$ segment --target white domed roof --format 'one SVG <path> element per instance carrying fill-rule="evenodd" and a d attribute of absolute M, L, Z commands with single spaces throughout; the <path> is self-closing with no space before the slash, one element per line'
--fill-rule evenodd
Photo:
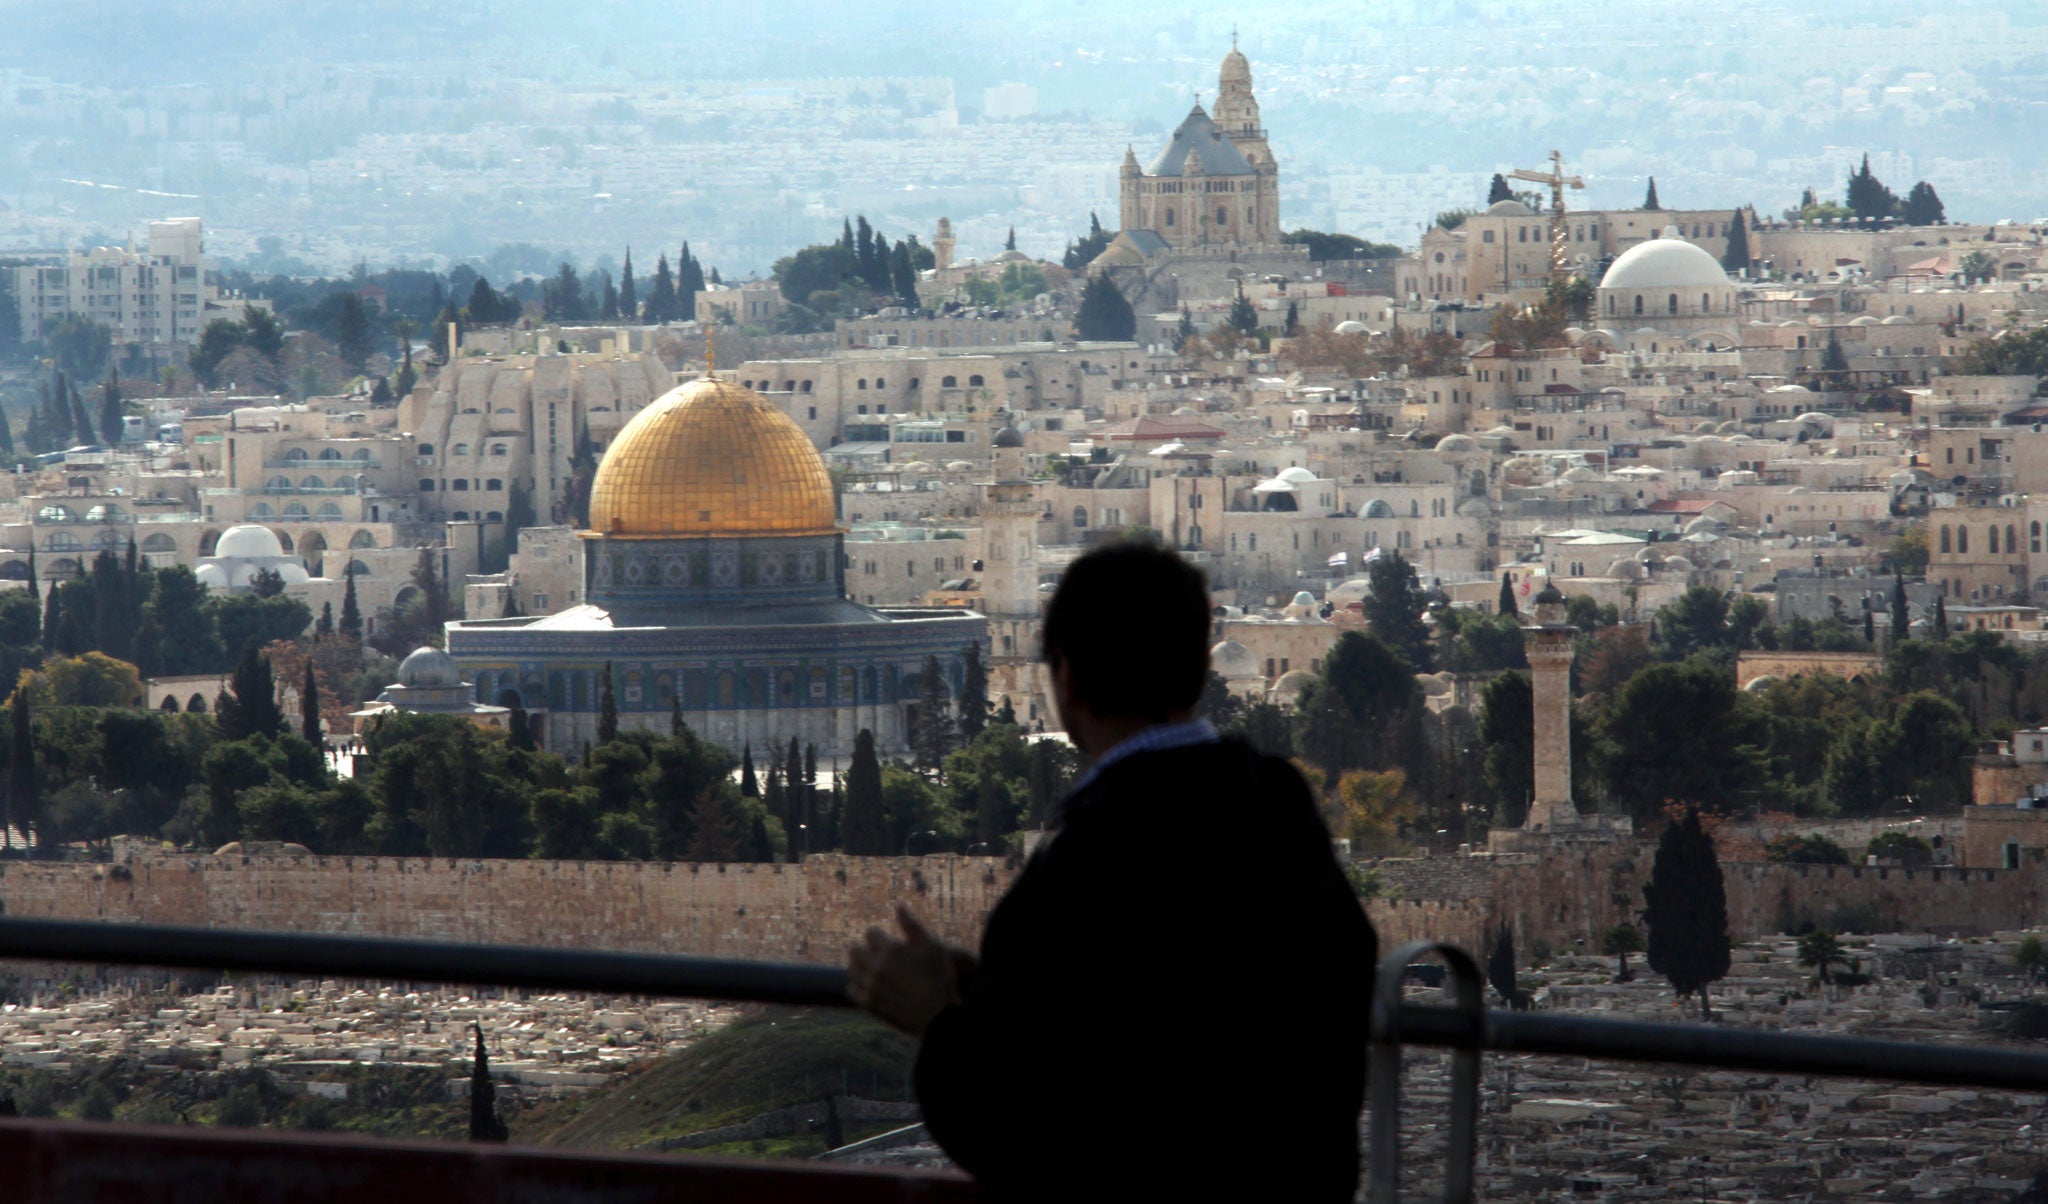
<path fill-rule="evenodd" d="M 1291 703 L 1316 680 L 1315 675 L 1303 669 L 1294 669 L 1282 675 L 1275 683 L 1274 692 L 1284 702 Z"/>
<path fill-rule="evenodd" d="M 1725 270 L 1708 252 L 1696 245 L 1679 238 L 1673 228 L 1668 228 L 1665 236 L 1639 244 L 1618 257 L 1600 282 L 1602 289 L 1638 289 L 1727 286 L 1729 281 Z"/>
<path fill-rule="evenodd" d="M 1291 605 L 1314 608 L 1319 605 L 1313 594 L 1305 590 L 1296 592 L 1292 600 Z"/>
<path fill-rule="evenodd" d="M 1812 391 L 1806 387 L 1795 383 L 1778 386 L 1766 391 L 1768 394 L 1779 397 L 1788 398 L 1812 395 Z"/>
<path fill-rule="evenodd" d="M 1262 677 L 1255 655 L 1242 644 L 1233 640 L 1226 640 L 1215 645 L 1210 652 L 1211 669 L 1219 676 L 1227 680 Z"/>
<path fill-rule="evenodd" d="M 1301 483 L 1312 482 L 1317 479 L 1312 471 L 1300 466 L 1294 466 L 1283 470 L 1277 474 L 1277 479 L 1293 483 Z"/>
<path fill-rule="evenodd" d="M 1882 319 L 1879 324 L 1890 326 L 1911 324 L 1911 319 L 1901 314 L 1893 314 Z"/>
<path fill-rule="evenodd" d="M 310 574 L 300 562 L 294 560 L 275 566 L 275 570 L 281 577 L 286 585 L 302 584 L 311 579 Z"/>
<path fill-rule="evenodd" d="M 279 557 L 284 555 L 281 543 L 274 533 L 262 525 L 247 524 L 230 527 L 217 542 L 214 555 L 218 557 L 256 558 Z"/>
<path fill-rule="evenodd" d="M 1436 450 L 1440 452 L 1455 453 L 1473 452 L 1477 449 L 1477 445 L 1471 436 L 1463 434 L 1454 434 L 1444 437 L 1437 445 Z"/>
<path fill-rule="evenodd" d="M 1367 333 L 1367 327 L 1362 323 L 1355 320 L 1347 320 L 1336 325 L 1334 333 L 1342 335 L 1357 335 Z"/>
<path fill-rule="evenodd" d="M 201 564 L 195 571 L 195 576 L 200 583 L 210 588 L 227 589 L 230 585 L 227 574 L 218 564 Z"/>
<path fill-rule="evenodd" d="M 1529 207 L 1516 200 L 1504 199 L 1491 205 L 1483 212 L 1488 216 L 1534 217 L 1534 213 Z"/>
<path fill-rule="evenodd" d="M 409 688 L 443 688 L 462 685 L 460 670 L 451 656 L 444 651 L 430 646 L 423 646 L 410 653 L 401 663 L 398 672 L 399 683 Z"/>
<path fill-rule="evenodd" d="M 1848 324 L 1853 327 L 1867 327 L 1874 326 L 1879 324 L 1879 320 L 1875 317 L 1871 315 L 1865 314 L 1851 320 Z"/>
<path fill-rule="evenodd" d="M 1808 423 L 1826 425 L 1832 425 L 1834 420 L 1830 415 L 1815 411 L 1810 411 L 1798 415 L 1795 421 L 1801 423 Z"/>

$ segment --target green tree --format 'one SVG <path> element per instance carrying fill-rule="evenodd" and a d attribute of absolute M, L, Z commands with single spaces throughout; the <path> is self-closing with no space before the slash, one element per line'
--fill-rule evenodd
<path fill-rule="evenodd" d="M 1897 830 L 1881 832 L 1869 841 L 1866 847 L 1866 855 L 1884 861 L 1896 861 L 1905 869 L 1925 868 L 1933 863 L 1934 851 L 1932 844 L 1927 839 Z"/>
<path fill-rule="evenodd" d="M 352 372 L 361 373 L 372 349 L 371 317 L 365 303 L 359 293 L 353 290 L 345 290 L 336 294 L 334 324 L 336 352 Z"/>
<path fill-rule="evenodd" d="M 1731 674 L 1705 658 L 1695 657 L 1679 664 L 1652 665 L 1635 674 L 1616 692 L 1600 723 L 1598 760 L 1609 796 L 1622 804 L 1641 826 L 1654 821 L 1669 803 L 1682 802 L 1722 814 L 1734 812 L 1751 780 L 1753 768 L 1743 750 L 1748 734 L 1744 715 L 1740 713 Z"/>
<path fill-rule="evenodd" d="M 284 337 L 283 329 L 270 310 L 259 304 L 252 304 L 246 307 L 242 324 L 242 342 L 273 364 L 277 363 L 282 352 Z"/>
<path fill-rule="evenodd" d="M 490 1075 L 484 1037 L 480 1023 L 472 1023 L 475 1047 L 470 1086 L 469 1138 L 472 1142 L 501 1143 L 508 1139 L 509 1133 L 506 1125 L 497 1114 L 495 1088 Z"/>
<path fill-rule="evenodd" d="M 1859 168 L 1850 173 L 1845 194 L 1846 205 L 1857 219 L 1881 219 L 1894 217 L 1899 207 L 1898 200 L 1890 190 L 1874 176 L 1866 153 Z"/>
<path fill-rule="evenodd" d="M 625 249 L 624 259 L 618 288 L 617 307 L 620 318 L 630 324 L 638 321 L 640 316 L 639 302 L 637 286 L 633 271 L 630 246 Z"/>
<path fill-rule="evenodd" d="M 17 694 L 27 696 L 36 707 L 128 707 L 140 704 L 144 692 L 140 677 L 134 665 L 95 651 L 89 651 L 78 657 L 50 658 L 40 668 L 24 671 L 16 687 Z"/>
<path fill-rule="evenodd" d="M 1641 933 L 1633 924 L 1622 922 L 1607 929 L 1602 938 L 1602 954 L 1617 957 L 1617 982 L 1625 983 L 1633 981 L 1634 976 L 1628 963 L 1628 957 L 1643 950 L 1644 945 Z"/>
<path fill-rule="evenodd" d="M 1429 628 L 1422 618 L 1426 603 L 1413 566 L 1398 552 L 1375 559 L 1368 567 L 1368 593 L 1362 601 L 1364 612 L 1373 632 L 1408 663 L 1415 672 L 1431 672 L 1434 657 Z"/>
<path fill-rule="evenodd" d="M 1912 226 L 1930 226 L 1946 224 L 1945 207 L 1933 186 L 1924 180 L 1914 184 L 1900 207 L 1900 215 L 1905 224 Z"/>
<path fill-rule="evenodd" d="M 269 662 L 252 640 L 243 646 L 242 653 L 226 689 L 220 696 L 216 712 L 216 723 L 224 742 L 238 741 L 250 736 L 270 736 L 284 731 L 285 719 L 277 703 L 274 679 Z"/>
<path fill-rule="evenodd" d="M 563 261 L 554 277 L 543 286 L 543 312 L 550 321 L 561 323 L 580 321 L 588 316 L 588 308 L 580 278 L 571 264 Z"/>
<path fill-rule="evenodd" d="M 363 634 L 363 621 L 354 583 L 355 573 L 355 562 L 351 559 L 344 572 L 345 584 L 343 603 L 337 629 L 343 637 L 355 642 L 360 642 Z"/>
<path fill-rule="evenodd" d="M 1958 264 L 1958 272 L 1965 283 L 1988 283 L 1996 277 L 1997 272 L 1996 259 L 1988 252 L 1981 250 L 1975 250 L 1964 256 Z"/>
<path fill-rule="evenodd" d="M 1062 256 L 1063 265 L 1071 272 L 1082 272 L 1106 249 L 1114 237 L 1114 233 L 1103 228 L 1096 213 L 1090 212 L 1090 231 L 1079 239 L 1068 244 Z"/>
<path fill-rule="evenodd" d="M 320 711 L 319 694 L 313 660 L 308 657 L 304 669 L 304 677 L 300 693 L 300 731 L 303 739 L 316 748 L 324 747 L 325 739 Z"/>
<path fill-rule="evenodd" d="M 1525 821 L 1527 808 L 1533 796 L 1534 758 L 1534 717 L 1533 692 L 1529 677 L 1521 673 L 1506 672 L 1489 681 L 1481 694 L 1481 739 L 1484 750 L 1484 777 L 1496 800 L 1495 823 L 1504 828 L 1519 827 Z"/>
<path fill-rule="evenodd" d="M 963 740 L 971 743 L 979 737 L 988 724 L 990 709 L 988 698 L 988 678 L 979 640 L 969 642 L 964 651 L 962 681 L 956 697 L 959 733 Z"/>
<path fill-rule="evenodd" d="M 1824 987 L 1832 984 L 1831 967 L 1838 964 L 1847 965 L 1850 959 L 1833 930 L 1817 929 L 1800 937 L 1796 946 L 1799 965 L 1815 969 L 1817 982 Z"/>
<path fill-rule="evenodd" d="M 115 368 L 103 383 L 99 424 L 103 442 L 111 447 L 119 444 L 125 435 L 124 424 L 125 413 L 118 372 Z"/>
<path fill-rule="evenodd" d="M 1753 256 L 1750 245 L 1746 217 L 1744 211 L 1738 208 L 1729 224 L 1726 247 L 1722 260 L 1723 268 L 1732 273 L 1746 272 L 1752 265 Z"/>
<path fill-rule="evenodd" d="M 1233 301 L 1226 315 L 1225 325 L 1242 336 L 1249 337 L 1257 333 L 1259 326 L 1259 318 L 1256 310 L 1245 294 L 1241 279 L 1237 284 Z"/>
<path fill-rule="evenodd" d="M 1640 208 L 1646 211 L 1658 211 L 1662 209 L 1658 196 L 1655 178 L 1649 176 L 1647 191 L 1643 202 Z"/>
<path fill-rule="evenodd" d="M 17 690 L 9 706 L 12 736 L 8 773 L 7 821 L 10 835 L 27 836 L 35 830 L 42 815 L 30 700 Z"/>
<path fill-rule="evenodd" d="M 1518 987 L 1517 960 L 1513 931 L 1504 921 L 1495 930 L 1486 965 L 1486 974 L 1488 981 L 1504 1003 L 1519 1006 L 1520 994 Z"/>
<path fill-rule="evenodd" d="M 1502 173 L 1495 173 L 1491 178 L 1487 200 L 1487 205 L 1515 199 L 1514 190 Z"/>
<path fill-rule="evenodd" d="M 1520 613 L 1511 576 L 1507 571 L 1502 572 L 1500 588 L 1497 604 L 1497 613 L 1503 616 L 1518 617 Z"/>
<path fill-rule="evenodd" d="M 599 693 L 599 715 L 597 729 L 597 738 L 600 745 L 609 744 L 619 738 L 619 717 L 613 681 L 613 664 L 607 660 L 600 680 Z"/>
<path fill-rule="evenodd" d="M 1831 330 L 1821 358 L 1820 371 L 1835 379 L 1833 383 L 1839 384 L 1841 376 L 1850 370 L 1849 362 L 1836 334 Z"/>
<path fill-rule="evenodd" d="M 1734 641 L 1734 634 L 1729 626 L 1729 603 L 1725 594 L 1710 586 L 1691 586 L 1677 601 L 1658 610 L 1656 617 L 1657 626 L 1663 638 L 1665 656 L 1672 660 L 1682 660 L 1701 652 L 1710 652 L 1730 647 Z"/>
<path fill-rule="evenodd" d="M 2015 965 L 2024 971 L 2030 984 L 2038 984 L 2048 969 L 2048 948 L 2039 934 L 2029 933 L 2017 943 L 2013 957 Z"/>
<path fill-rule="evenodd" d="M 112 331 L 109 327 L 82 314 L 66 313 L 44 326 L 44 345 L 57 370 L 72 380 L 100 378 L 105 371 L 112 352 Z"/>
<path fill-rule="evenodd" d="M 920 697 L 909 718 L 911 744 L 919 769 L 929 773 L 937 773 L 956 744 L 956 727 L 949 706 L 949 690 L 937 656 L 928 655 L 919 678 Z"/>
<path fill-rule="evenodd" d="M 1656 851 L 1650 880 L 1645 886 L 1648 961 L 1653 972 L 1666 977 L 1679 997 L 1698 994 L 1703 1018 L 1712 1019 L 1708 988 L 1727 974 L 1731 964 L 1725 885 L 1712 837 L 1704 830 L 1697 807 L 1688 807 L 1682 819 L 1667 824 Z"/>
<path fill-rule="evenodd" d="M 1827 864 L 1850 865 L 1849 855 L 1841 846 L 1827 837 L 1815 834 L 1785 836 L 1766 843 L 1766 856 L 1769 861 L 1796 864 Z"/>
<path fill-rule="evenodd" d="M 1130 341 L 1136 337 L 1137 318 L 1129 302 L 1105 272 L 1090 275 L 1084 286 L 1074 325 L 1076 338 L 1086 341 Z"/>
<path fill-rule="evenodd" d="M 851 763 L 847 773 L 842 830 L 842 843 L 845 851 L 852 855 L 881 856 L 890 854 L 882 794 L 882 772 L 872 731 L 862 728 L 857 735 Z"/>
<path fill-rule="evenodd" d="M 1420 709 L 1420 691 L 1409 662 L 1375 634 L 1347 631 L 1340 635 L 1324 659 L 1323 668 L 1302 695 L 1298 707 L 1297 745 L 1303 758 L 1326 773 L 1325 793 L 1334 792 L 1341 774 L 1351 769 L 1383 770 L 1401 763 L 1402 756 L 1414 752 L 1414 744 L 1403 742 Z"/>
<path fill-rule="evenodd" d="M 1306 246 L 1311 262 L 1320 262 L 1362 259 L 1382 259 L 1398 257 L 1402 252 L 1401 248 L 1391 244 L 1379 243 L 1351 235 L 1302 229 L 1282 233 L 1282 245 Z"/>

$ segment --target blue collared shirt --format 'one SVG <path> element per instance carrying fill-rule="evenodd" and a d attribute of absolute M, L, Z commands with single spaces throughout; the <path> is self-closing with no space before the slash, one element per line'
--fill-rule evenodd
<path fill-rule="evenodd" d="M 1220 740 L 1219 734 L 1207 719 L 1196 719 L 1183 722 L 1161 724 L 1143 729 L 1124 739 L 1103 754 L 1075 784 L 1068 797 L 1079 793 L 1116 762 L 1139 753 L 1214 743 Z"/>

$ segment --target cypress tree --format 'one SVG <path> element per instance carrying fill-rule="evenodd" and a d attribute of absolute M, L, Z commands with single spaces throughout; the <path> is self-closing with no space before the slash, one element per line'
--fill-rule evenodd
<path fill-rule="evenodd" d="M 1245 295 L 1241 280 L 1236 287 L 1236 294 L 1226 318 L 1226 323 L 1240 334 L 1249 337 L 1258 331 L 1259 322 L 1256 310 Z"/>
<path fill-rule="evenodd" d="M 600 684 L 599 711 L 597 738 L 600 745 L 612 742 L 618 738 L 619 726 L 619 717 L 613 681 L 613 664 L 608 661 L 605 665 Z"/>
<path fill-rule="evenodd" d="M 1129 341 L 1135 338 L 1137 327 L 1136 315 L 1129 302 L 1106 273 L 1096 273 L 1088 278 L 1073 322 L 1076 338 L 1087 341 Z"/>
<path fill-rule="evenodd" d="M 12 458 L 16 453 L 16 449 L 9 420 L 4 410 L 0 408 L 0 455 Z"/>
<path fill-rule="evenodd" d="M 1937 640 L 1944 640 L 1948 637 L 1950 630 L 1945 604 L 1945 595 L 1937 595 L 1935 606 L 1934 623 L 1935 630 L 1934 635 Z"/>
<path fill-rule="evenodd" d="M 685 240 L 681 248 L 677 279 L 679 314 L 685 320 L 697 320 L 697 294 L 707 287 L 707 279 L 701 264 Z"/>
<path fill-rule="evenodd" d="M 768 815 L 782 822 L 786 833 L 793 828 L 789 815 L 789 799 L 782 768 L 772 757 L 769 762 L 763 788 L 762 801 Z"/>
<path fill-rule="evenodd" d="M 40 578 L 37 565 L 37 555 L 33 539 L 31 539 L 28 554 L 28 573 L 31 596 L 41 602 L 41 589 Z"/>
<path fill-rule="evenodd" d="M 495 1088 L 489 1074 L 488 1059 L 480 1023 L 473 1023 L 475 1038 L 475 1056 L 472 1069 L 470 1103 L 470 1140 L 475 1142 L 502 1143 L 508 1139 L 508 1129 L 495 1109 Z"/>
<path fill-rule="evenodd" d="M 787 856 L 790 863 L 795 864 L 800 862 L 803 850 L 800 846 L 807 836 L 810 813 L 811 782 L 804 774 L 804 760 L 800 743 L 794 735 L 790 740 L 783 763 L 783 778 L 785 785 L 785 829 L 788 839 Z"/>
<path fill-rule="evenodd" d="M 807 853 L 819 845 L 822 835 L 822 817 L 818 815 L 816 782 L 817 770 L 817 746 L 813 743 L 805 746 L 802 770 L 803 796 L 803 816 L 804 828 L 802 853 Z"/>
<path fill-rule="evenodd" d="M 1507 571 L 1503 571 L 1501 579 L 1499 598 L 1497 606 L 1498 614 L 1519 617 L 1519 609 L 1512 582 L 1511 576 Z"/>
<path fill-rule="evenodd" d="M 354 582 L 354 563 L 352 559 L 345 571 L 345 588 L 342 608 L 338 629 L 343 636 L 359 643 L 363 635 L 363 623 Z"/>
<path fill-rule="evenodd" d="M 743 797 L 759 797 L 760 789 L 751 754 L 751 746 L 749 741 L 743 747 L 743 757 L 740 789 Z"/>
<path fill-rule="evenodd" d="M 889 854 L 882 796 L 881 771 L 872 731 L 864 728 L 857 735 L 852 761 L 847 774 L 841 827 L 844 851 L 853 855 L 876 856 Z"/>
<path fill-rule="evenodd" d="M 980 641 L 969 642 L 964 652 L 962 683 L 956 698 L 959 730 L 962 741 L 971 742 L 978 737 L 987 726 L 989 711 L 987 670 L 982 658 Z"/>
<path fill-rule="evenodd" d="M 530 717 L 521 704 L 514 703 L 509 718 L 509 741 L 513 748 L 525 751 L 534 751 L 535 747 L 532 734 Z"/>
<path fill-rule="evenodd" d="M 82 444 L 95 442 L 93 426 L 74 382 L 68 388 L 71 412 L 71 422 L 75 435 L 76 442 Z"/>
<path fill-rule="evenodd" d="M 1659 202 L 1655 180 L 1653 176 L 1648 179 L 1648 186 L 1645 198 L 1641 208 L 1647 211 L 1658 211 L 1662 208 Z"/>
<path fill-rule="evenodd" d="M 671 731 L 671 738 L 681 739 L 687 731 L 680 703 L 680 690 L 672 696 Z"/>
<path fill-rule="evenodd" d="M 762 812 L 755 812 L 752 821 L 749 860 L 758 863 L 772 862 L 774 858 L 773 843 L 766 824 L 766 818 Z"/>
<path fill-rule="evenodd" d="M 11 755 L 8 772 L 8 832 L 2 835 L 10 841 L 18 837 L 26 842 L 40 815 L 39 785 L 35 767 L 35 750 L 30 704 L 24 693 L 16 690 L 9 710 L 12 728 Z"/>
<path fill-rule="evenodd" d="M 664 253 L 658 257 L 656 270 L 644 308 L 644 319 L 647 324 L 658 325 L 674 320 L 678 316 L 677 305 L 677 290 Z"/>
<path fill-rule="evenodd" d="M 306 741 L 316 749 L 323 749 L 325 745 L 321 719 L 318 686 L 311 658 L 306 661 L 300 700 L 300 733 Z"/>
<path fill-rule="evenodd" d="M 1666 977 L 1679 997 L 1698 993 L 1703 1018 L 1712 1019 L 1708 987 L 1726 975 L 1731 963 L 1725 885 L 1712 838 L 1704 831 L 1697 807 L 1688 807 L 1682 820 L 1668 824 L 1657 847 L 1650 881 L 1644 887 L 1648 933 L 1647 958 L 1652 971 Z"/>
<path fill-rule="evenodd" d="M 914 311 L 922 308 L 922 302 L 916 288 L 918 276 L 911 257 L 908 242 L 898 240 L 891 255 L 890 268 L 892 287 L 899 305 Z"/>
<path fill-rule="evenodd" d="M 324 602 L 322 608 L 321 613 L 315 624 L 316 637 L 332 634 L 335 629 L 335 619 L 331 602 Z"/>
<path fill-rule="evenodd" d="M 113 368 L 104 384 L 100 418 L 100 428 L 105 443 L 110 446 L 117 445 L 122 440 L 124 421 L 123 399 L 120 388 L 118 368 Z"/>
<path fill-rule="evenodd" d="M 921 692 L 914 715 L 913 748 L 919 767 L 929 773 L 937 773 L 954 744 L 954 727 L 948 706 L 949 698 L 943 673 L 935 655 L 927 655 L 922 674 Z"/>
<path fill-rule="evenodd" d="M 226 689 L 220 697 L 216 712 L 216 726 L 223 741 L 239 740 L 252 735 L 275 736 L 285 730 L 285 719 L 276 699 L 274 677 L 268 661 L 252 640 L 244 648 Z"/>
<path fill-rule="evenodd" d="M 46 594 L 43 621 L 42 643 L 46 651 L 54 651 L 58 648 L 62 633 L 63 613 L 59 583 L 53 582 Z"/>
<path fill-rule="evenodd" d="M 1874 612 L 1866 609 L 1863 616 L 1864 637 L 1867 644 L 1875 645 Z"/>
<path fill-rule="evenodd" d="M 1737 209 L 1729 226 L 1726 249 L 1722 261 L 1724 269 L 1731 272 L 1747 271 L 1751 265 L 1752 254 L 1749 245 L 1746 219 L 1743 210 Z"/>
<path fill-rule="evenodd" d="M 1005 246 L 1006 251 L 1017 251 L 1015 227 L 1011 226 L 1008 230 Z"/>
<path fill-rule="evenodd" d="M 1894 646 L 1901 644 L 1910 639 L 1910 619 L 1908 599 L 1901 572 L 1895 569 L 1895 580 L 1891 603 L 1891 636 Z"/>
<path fill-rule="evenodd" d="M 49 402 L 49 416 L 46 424 L 53 450 L 63 450 L 75 444 L 71 407 L 67 399 L 67 383 L 63 372 L 58 372 L 55 377 L 54 389 Z"/>
<path fill-rule="evenodd" d="M 1517 956 L 1511 927 L 1504 920 L 1497 928 L 1486 966 L 1486 976 L 1504 1003 L 1514 1005 L 1518 997 Z"/>
<path fill-rule="evenodd" d="M 599 316 L 605 321 L 610 322 L 618 320 L 620 308 L 619 294 L 609 272 L 600 272 L 600 293 Z"/>
<path fill-rule="evenodd" d="M 629 323 L 637 322 L 639 318 L 637 287 L 633 272 L 630 247 L 627 246 L 618 289 L 618 313 L 622 321 Z"/>
<path fill-rule="evenodd" d="M 93 645 L 95 649 L 118 660 L 134 661 L 133 636 L 136 617 L 128 603 L 126 581 L 118 560 L 112 550 L 104 549 L 95 556 L 91 573 L 93 605 Z"/>

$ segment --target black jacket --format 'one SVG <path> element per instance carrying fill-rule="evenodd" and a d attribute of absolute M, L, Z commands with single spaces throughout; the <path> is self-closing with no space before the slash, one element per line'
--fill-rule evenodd
<path fill-rule="evenodd" d="M 1001 1199 L 1268 1199 L 1350 1201 L 1355 1192 L 1375 935 L 1337 862 L 1308 787 L 1288 763 L 1228 742 L 1137 754 L 1118 761 L 1068 801 L 1060 832 L 1038 851 L 988 920 L 979 967 L 963 985 L 963 1000 L 934 1019 L 919 1051 L 915 1082 L 929 1131 L 950 1156 Z"/>

